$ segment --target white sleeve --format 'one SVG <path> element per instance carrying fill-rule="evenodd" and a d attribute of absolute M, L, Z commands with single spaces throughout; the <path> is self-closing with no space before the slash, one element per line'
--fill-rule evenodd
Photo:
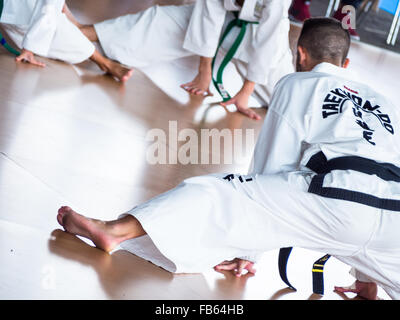
<path fill-rule="evenodd" d="M 206 57 L 213 57 L 216 51 L 227 11 L 226 11 L 222 0 L 197 0 L 193 11 L 185 37 L 184 43 L 183 45 L 184 49 L 188 50 L 198 55 Z"/>
<path fill-rule="evenodd" d="M 303 143 L 306 138 L 306 125 L 302 122 L 303 115 L 296 95 L 292 95 L 290 89 L 286 86 L 285 81 L 280 81 L 275 90 L 255 147 L 251 166 L 249 172 L 251 174 L 273 174 L 298 170 L 298 167 L 301 159 L 303 148 Z M 282 113 L 286 114 L 292 118 L 288 120 Z M 290 111 L 282 111 L 282 109 L 287 109 Z"/>
<path fill-rule="evenodd" d="M 266 84 L 268 81 L 268 76 L 270 68 L 275 68 L 279 61 L 280 57 L 284 55 L 290 49 L 289 44 L 289 33 L 290 23 L 288 19 L 288 12 L 291 1 L 289 0 L 267 0 L 264 9 L 263 9 L 257 30 L 252 42 L 251 41 L 250 55 L 246 78 L 249 80 L 259 84 Z"/>
<path fill-rule="evenodd" d="M 62 9 L 64 4 L 64 0 L 38 0 L 36 4 L 28 30 L 23 39 L 22 47 L 38 55 L 47 56 L 49 50 L 55 33 L 57 28 L 57 22 L 58 18 L 62 13 Z"/>

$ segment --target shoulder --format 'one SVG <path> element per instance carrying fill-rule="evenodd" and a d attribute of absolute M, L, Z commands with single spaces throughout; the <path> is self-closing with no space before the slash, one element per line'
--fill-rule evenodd
<path fill-rule="evenodd" d="M 304 88 L 305 89 L 311 84 L 323 79 L 325 77 L 329 77 L 329 75 L 315 72 L 293 72 L 281 78 L 277 83 L 275 87 L 274 91 L 291 91 Z"/>
<path fill-rule="evenodd" d="M 330 82 L 331 75 L 317 72 L 296 72 L 287 75 L 280 79 L 274 89 L 270 107 L 272 109 L 276 112 L 282 115 L 304 114 L 311 110 L 311 104 L 315 104 L 315 100 L 321 93 L 321 87 L 325 87 L 326 83 Z"/>

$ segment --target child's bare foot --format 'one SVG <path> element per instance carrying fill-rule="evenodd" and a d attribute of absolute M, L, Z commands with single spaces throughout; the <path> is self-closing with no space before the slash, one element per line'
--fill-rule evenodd
<path fill-rule="evenodd" d="M 133 73 L 133 69 L 131 68 L 126 67 L 116 62 L 110 60 L 105 66 L 103 70 L 120 81 L 125 82 L 131 77 Z"/>
<path fill-rule="evenodd" d="M 356 293 L 358 296 L 368 300 L 377 300 L 379 299 L 377 295 L 377 284 L 373 282 L 362 282 L 357 280 L 354 284 L 348 287 L 335 287 L 335 289 L 333 290 L 343 293 L 349 292 Z"/>
<path fill-rule="evenodd" d="M 96 50 L 95 50 L 93 54 L 90 58 L 90 59 L 98 65 L 100 69 L 107 73 L 111 75 L 120 81 L 123 82 L 127 81 L 132 75 L 133 73 L 133 69 L 128 67 L 126 67 L 115 61 L 109 59 L 105 57 Z"/>
<path fill-rule="evenodd" d="M 98 220 L 87 218 L 79 214 L 67 206 L 63 206 L 58 211 L 57 220 L 60 225 L 64 227 L 64 230 L 72 234 L 82 236 L 91 240 L 99 248 L 107 252 L 111 251 L 121 242 L 126 239 L 118 233 L 117 230 L 105 222 Z"/>

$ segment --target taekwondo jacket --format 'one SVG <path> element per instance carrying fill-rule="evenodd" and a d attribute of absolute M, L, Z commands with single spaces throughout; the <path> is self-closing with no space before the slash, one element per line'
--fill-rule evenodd
<path fill-rule="evenodd" d="M 22 47 L 34 53 L 42 56 L 46 56 L 50 48 L 57 26 L 57 20 L 62 11 L 65 0 L 4 0 L 4 6 L 0 21 L 2 23 L 18 26 L 28 26 L 28 30 L 25 35 L 23 40 Z"/>
<path fill-rule="evenodd" d="M 318 174 L 310 168 L 310 160 L 314 160 L 317 154 L 327 161 L 347 156 L 347 168 L 337 167 L 324 174 L 319 184 L 319 188 L 329 192 L 333 190 L 337 191 L 331 198 L 350 200 L 356 195 L 356 202 L 372 205 L 367 201 L 374 200 L 375 207 L 398 211 L 386 205 L 394 201 L 398 208 L 400 197 L 399 169 L 400 165 L 400 117 L 399 108 L 372 88 L 354 80 L 353 75 L 347 70 L 328 63 L 321 63 L 310 72 L 297 72 L 286 76 L 279 81 L 275 88 L 270 106 L 256 145 L 250 172 L 254 174 L 274 174 L 298 171 L 303 173 L 310 185 Z M 356 168 L 359 162 L 364 169 L 372 163 L 373 167 L 379 166 L 390 178 L 378 172 L 369 172 L 369 168 L 362 172 Z M 310 191 L 324 196 L 324 193 Z"/>
<path fill-rule="evenodd" d="M 196 1 L 184 42 L 184 48 L 198 55 L 208 57 L 214 57 L 222 31 L 227 24 L 228 20 L 234 17 L 228 14 L 229 11 L 239 11 L 239 18 L 243 20 L 254 22 L 258 22 L 258 24 L 249 24 L 245 38 L 234 57 L 248 63 L 247 75 L 246 78 L 251 81 L 261 84 L 267 84 L 269 69 L 277 66 L 282 58 L 286 55 L 291 55 L 289 43 L 289 35 L 290 23 L 288 17 L 288 11 L 292 0 L 245 0 L 242 8 L 237 6 L 235 0 L 200 0 Z M 233 43 L 232 38 L 231 41 L 226 41 Z"/>

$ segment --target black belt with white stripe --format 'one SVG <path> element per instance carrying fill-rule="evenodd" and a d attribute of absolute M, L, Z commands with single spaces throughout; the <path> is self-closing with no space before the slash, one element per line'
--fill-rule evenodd
<path fill-rule="evenodd" d="M 313 178 L 307 191 L 325 197 L 351 201 L 382 209 L 396 211 L 400 211 L 400 200 L 381 198 L 368 194 L 340 188 L 323 187 L 323 182 L 326 175 L 334 170 L 351 170 L 377 176 L 386 181 L 400 182 L 400 168 L 390 163 L 379 163 L 373 160 L 355 156 L 338 157 L 328 161 L 323 152 L 319 152 L 310 158 L 306 166 L 317 174 Z M 314 293 L 323 295 L 324 291 L 323 278 L 323 272 L 325 264 L 330 257 L 328 254 L 315 261 L 312 268 L 313 276 L 313 291 Z M 280 249 L 278 262 L 279 272 L 282 279 L 291 289 L 296 290 L 289 281 L 287 277 L 287 263 L 293 247 L 289 247 Z"/>

